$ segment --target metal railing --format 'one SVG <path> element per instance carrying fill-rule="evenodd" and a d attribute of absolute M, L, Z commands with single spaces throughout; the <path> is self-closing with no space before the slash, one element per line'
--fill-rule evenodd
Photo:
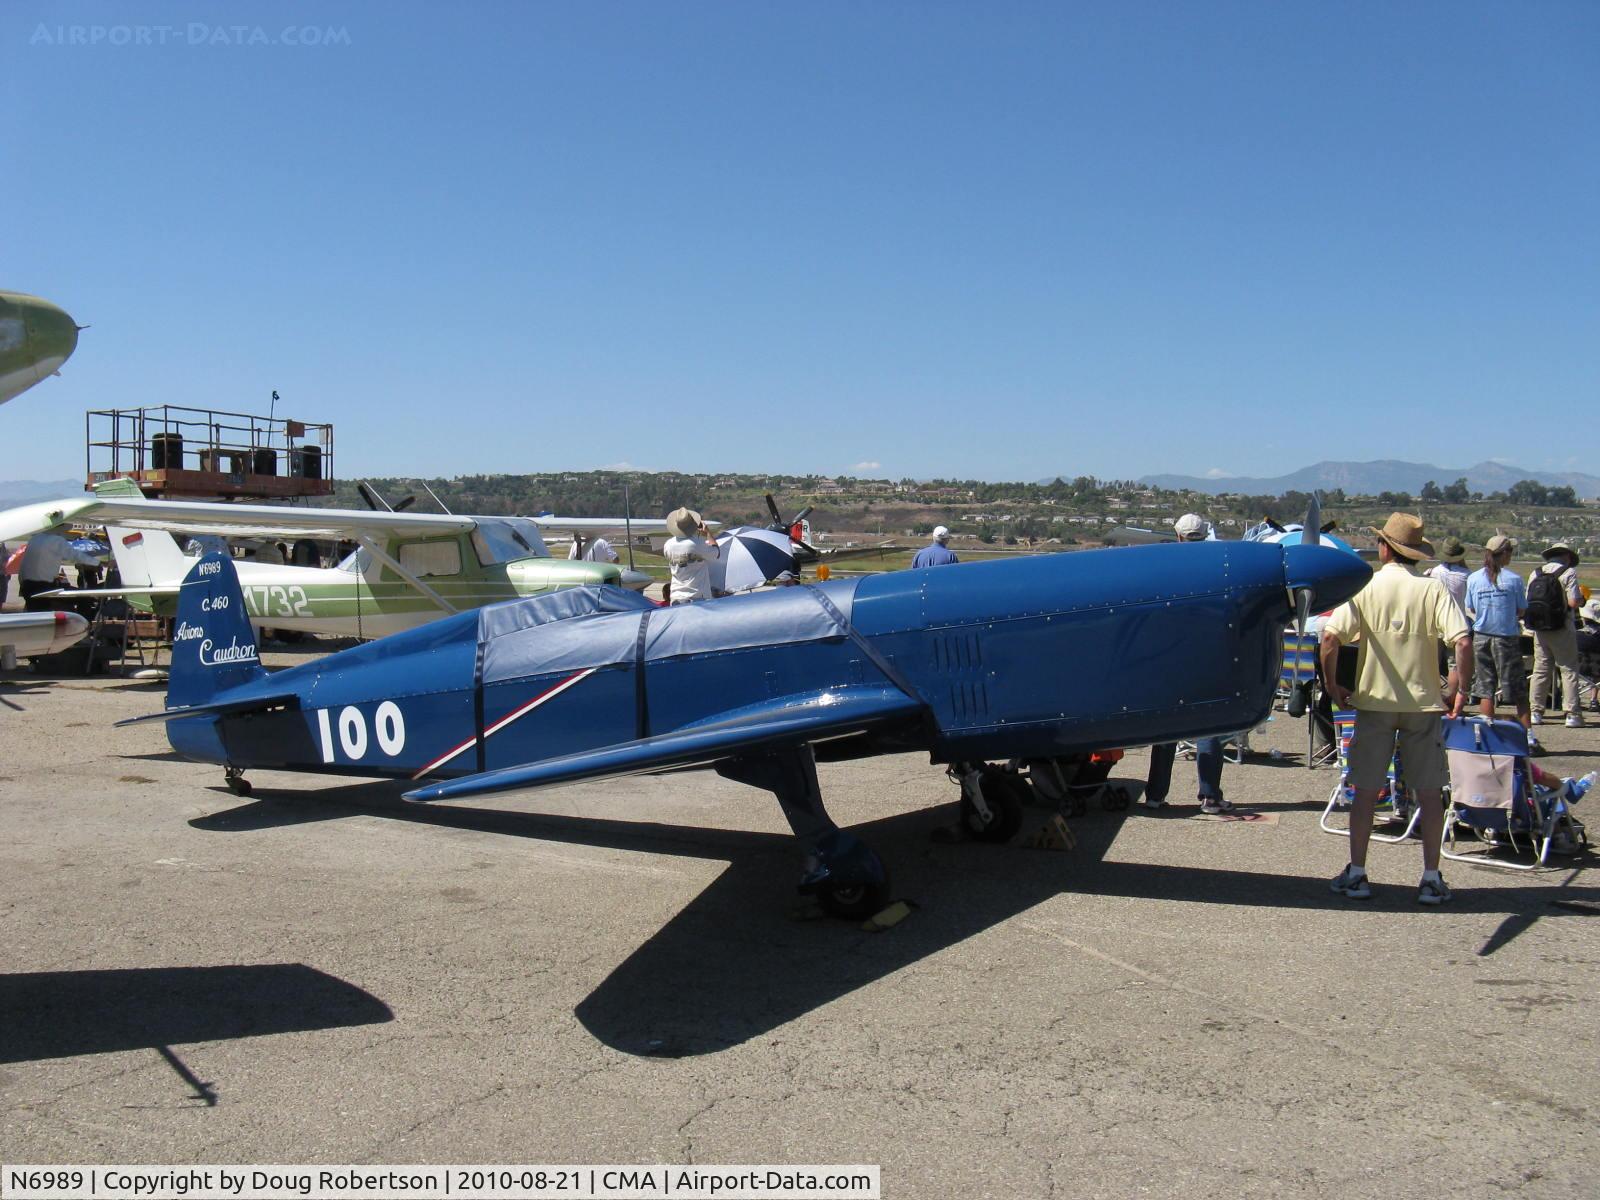
<path fill-rule="evenodd" d="M 86 415 L 86 473 L 89 480 L 127 475 L 141 478 L 146 472 L 192 470 L 241 478 L 249 476 L 333 480 L 333 425 L 218 410 L 163 405 L 125 410 L 90 410 Z"/>

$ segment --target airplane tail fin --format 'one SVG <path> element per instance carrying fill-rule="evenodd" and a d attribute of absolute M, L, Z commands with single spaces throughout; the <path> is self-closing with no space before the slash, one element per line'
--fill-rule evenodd
<path fill-rule="evenodd" d="M 257 646 L 231 559 L 217 552 L 204 555 L 185 576 L 180 593 L 173 641 L 167 700 L 168 709 L 207 704 L 219 693 L 265 676 L 259 661 Z"/>
<path fill-rule="evenodd" d="M 130 588 L 172 584 L 181 580 L 192 564 L 169 532 L 112 526 L 107 531 L 112 551 L 123 585 Z M 116 479 L 95 485 L 95 495 L 108 498 L 142 498 L 142 493 L 137 484 L 130 479 Z"/>

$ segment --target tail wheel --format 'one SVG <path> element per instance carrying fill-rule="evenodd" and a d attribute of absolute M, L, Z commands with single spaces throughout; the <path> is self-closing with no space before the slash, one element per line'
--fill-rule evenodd
<path fill-rule="evenodd" d="M 1000 843 L 1009 841 L 1021 828 L 1024 805 L 1028 797 L 1028 784 L 1018 775 L 991 767 L 981 770 L 979 785 L 984 802 L 991 812 L 986 822 L 975 806 L 963 795 L 961 807 L 961 822 L 968 834 L 975 840 Z"/>

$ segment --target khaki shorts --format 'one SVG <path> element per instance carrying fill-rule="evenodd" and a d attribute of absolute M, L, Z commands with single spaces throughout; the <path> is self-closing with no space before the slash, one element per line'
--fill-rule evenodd
<path fill-rule="evenodd" d="M 1401 777 L 1407 786 L 1420 792 L 1441 790 L 1448 778 L 1440 712 L 1419 713 L 1359 710 L 1349 751 L 1348 784 L 1360 790 L 1379 790 L 1385 785 L 1390 761 L 1398 747 Z"/>

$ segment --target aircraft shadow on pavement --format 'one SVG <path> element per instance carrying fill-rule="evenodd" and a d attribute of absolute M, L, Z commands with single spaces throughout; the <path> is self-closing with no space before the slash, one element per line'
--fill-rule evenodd
<path fill-rule="evenodd" d="M 1354 917 L 1414 908 L 1411 887 L 1377 887 L 1373 902 L 1358 905 L 1331 894 L 1323 878 L 1278 873 L 1104 861 L 1125 815 L 1095 812 L 1072 823 L 1078 847 L 1064 854 L 972 843 L 937 845 L 929 835 L 954 817 L 954 805 L 922 809 L 851 828 L 891 864 L 897 896 L 913 900 L 922 910 L 884 934 L 872 934 L 840 921 L 790 919 L 795 900 L 785 885 L 798 873 L 800 850 L 788 835 L 449 806 L 416 805 L 398 799 L 397 785 L 382 780 L 326 791 L 288 803 L 260 801 L 191 822 L 195 827 L 243 829 L 352 815 L 371 815 L 503 835 L 728 861 L 728 869 L 611 972 L 574 1010 L 579 1021 L 599 1041 L 625 1053 L 666 1058 L 712 1053 L 743 1043 L 1065 893 L 1285 909 L 1346 911 Z M 1600 888 L 1572 888 L 1570 884 L 1463 893 L 1454 907 L 1492 906 L 1507 913 L 1512 938 L 1539 917 L 1553 915 L 1550 897 L 1600 902 Z"/>
<path fill-rule="evenodd" d="M 394 1019 L 387 1005 L 360 988 L 302 963 L 177 967 L 0 974 L 0 1062 L 17 1062 L 202 1042 L 383 1023 Z"/>
<path fill-rule="evenodd" d="M 10 679 L 0 679 L 0 706 L 16 711 L 27 711 L 26 705 L 20 704 L 9 697 L 26 697 L 31 694 L 48 691 L 47 685 L 42 682 L 34 682 L 30 680 Z"/>

